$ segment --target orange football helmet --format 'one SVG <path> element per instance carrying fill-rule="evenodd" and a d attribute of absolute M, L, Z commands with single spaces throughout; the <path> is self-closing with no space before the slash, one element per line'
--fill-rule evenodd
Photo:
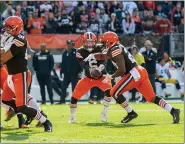
<path fill-rule="evenodd" d="M 106 32 L 102 35 L 100 36 L 100 40 L 99 41 L 106 46 L 106 48 L 110 49 L 108 48 L 110 48 L 119 42 L 119 39 L 117 34 L 113 32 L 109 31 L 107 32 Z"/>
<path fill-rule="evenodd" d="M 94 33 L 90 32 L 85 32 L 87 33 L 84 33 L 82 40 L 83 38 L 83 44 L 85 48 L 89 51 L 92 51 L 94 46 L 96 45 L 97 39 L 96 35 Z"/>
<path fill-rule="evenodd" d="M 11 16 L 9 17 L 5 20 L 3 26 L 4 24 L 4 30 L 8 33 L 12 35 L 16 35 L 20 34 L 23 29 L 23 22 L 21 18 L 17 16 Z"/>

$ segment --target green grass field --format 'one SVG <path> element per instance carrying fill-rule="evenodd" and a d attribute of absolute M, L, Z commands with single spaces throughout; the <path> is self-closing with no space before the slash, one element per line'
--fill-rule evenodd
<path fill-rule="evenodd" d="M 53 133 L 44 133 L 42 128 L 36 128 L 35 126 L 37 122 L 35 121 L 31 124 L 29 129 L 17 129 L 17 120 L 15 116 L 11 121 L 7 122 L 3 122 L 4 129 L 2 130 L 1 137 L 1 142 L 3 143 L 7 142 L 11 143 L 15 142 L 22 143 L 26 142 L 33 143 L 40 142 L 47 143 L 56 142 L 60 143 L 65 142 L 65 143 L 70 142 L 72 143 L 77 142 L 101 142 L 105 143 L 112 142 L 120 142 L 124 143 L 131 142 L 165 142 L 169 143 L 176 142 L 183 143 L 184 139 L 184 103 L 172 103 L 172 105 L 176 107 L 181 109 L 181 117 L 180 124 L 172 124 L 172 116 L 167 112 L 153 104 L 130 104 L 138 113 L 138 118 L 134 120 L 127 124 L 121 124 L 120 121 L 127 113 L 118 105 L 114 104 L 110 106 L 108 114 L 108 123 L 102 123 L 100 119 L 100 115 L 103 105 L 79 105 L 77 112 L 77 123 L 73 124 L 68 123 L 69 117 L 69 105 L 45 105 L 40 107 L 46 112 L 49 118 L 53 124 Z M 4 119 L 4 114 L 2 114 L 2 119 Z"/>

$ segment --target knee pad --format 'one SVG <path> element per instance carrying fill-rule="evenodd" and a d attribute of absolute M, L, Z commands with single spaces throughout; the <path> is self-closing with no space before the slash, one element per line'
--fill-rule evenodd
<path fill-rule="evenodd" d="M 110 97 L 111 97 L 110 93 L 110 89 L 108 90 L 107 90 L 103 93 L 105 93 L 105 96 Z"/>
<path fill-rule="evenodd" d="M 71 100 L 71 104 L 77 104 L 78 100 L 76 98 L 72 97 Z"/>

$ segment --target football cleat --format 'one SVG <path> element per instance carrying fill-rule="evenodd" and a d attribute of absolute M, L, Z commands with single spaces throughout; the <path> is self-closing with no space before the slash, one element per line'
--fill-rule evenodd
<path fill-rule="evenodd" d="M 133 111 L 129 113 L 128 114 L 125 118 L 122 119 L 124 120 L 121 120 L 121 123 L 127 123 L 136 118 L 138 117 L 136 116 L 138 116 L 136 112 Z"/>
<path fill-rule="evenodd" d="M 173 117 L 173 122 L 174 124 L 179 123 L 180 119 L 180 109 L 178 109 L 172 108 L 171 112 L 170 112 Z"/>
<path fill-rule="evenodd" d="M 70 116 L 69 124 L 70 123 L 75 123 L 76 121 L 76 120 L 75 116 Z"/>
<path fill-rule="evenodd" d="M 44 131 L 47 132 L 52 132 L 52 123 L 48 120 L 47 120 L 43 123 L 44 129 Z"/>

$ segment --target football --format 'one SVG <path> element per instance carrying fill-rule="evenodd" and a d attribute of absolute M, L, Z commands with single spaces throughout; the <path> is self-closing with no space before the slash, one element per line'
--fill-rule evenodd
<path fill-rule="evenodd" d="M 99 79 L 101 77 L 102 73 L 98 68 L 93 68 L 90 72 L 92 78 Z"/>

